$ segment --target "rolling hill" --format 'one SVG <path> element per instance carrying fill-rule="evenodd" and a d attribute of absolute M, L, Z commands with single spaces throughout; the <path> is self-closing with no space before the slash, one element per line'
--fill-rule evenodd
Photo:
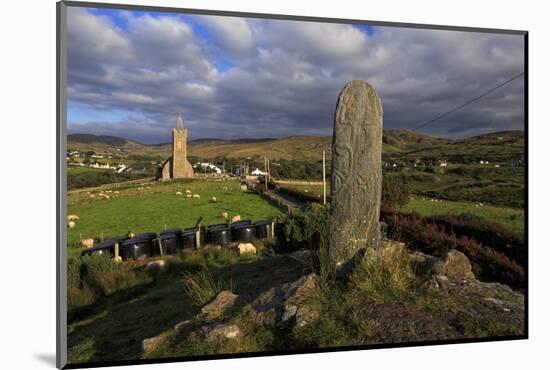
<path fill-rule="evenodd" d="M 459 140 L 444 139 L 421 134 L 408 130 L 384 130 L 383 145 L 384 154 L 392 157 L 415 158 L 439 158 L 456 159 L 460 157 L 497 159 L 522 158 L 524 149 L 524 133 L 520 131 L 497 132 Z M 293 136 L 284 138 L 271 138 L 228 140 L 210 138 L 193 140 L 189 142 L 188 151 L 189 156 L 204 158 L 261 158 L 266 157 L 273 160 L 281 159 L 306 161 L 313 160 L 321 160 L 323 148 L 330 158 L 332 137 L 302 136 Z M 166 157 L 170 156 L 171 144 L 167 143 L 149 145 L 122 138 L 109 136 L 98 136 L 87 134 L 68 135 L 68 149 L 73 150 L 113 153 L 121 157 L 131 155 L 135 156 Z"/>

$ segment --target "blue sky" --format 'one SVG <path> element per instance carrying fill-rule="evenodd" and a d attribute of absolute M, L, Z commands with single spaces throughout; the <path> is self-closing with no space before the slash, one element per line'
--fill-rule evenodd
<path fill-rule="evenodd" d="M 523 71 L 523 36 L 321 23 L 86 8 L 70 8 L 68 14 L 68 132 L 121 136 L 147 143 L 167 142 L 179 112 L 183 112 L 191 139 L 212 137 L 228 139 L 301 135 L 331 135 L 334 110 L 339 91 L 350 80 L 363 79 L 372 84 L 382 98 L 385 129 L 410 129 L 455 107 Z M 421 132 L 436 136 L 461 137 L 502 130 L 523 129 L 523 82 L 519 79 L 479 101 L 426 128 Z"/>

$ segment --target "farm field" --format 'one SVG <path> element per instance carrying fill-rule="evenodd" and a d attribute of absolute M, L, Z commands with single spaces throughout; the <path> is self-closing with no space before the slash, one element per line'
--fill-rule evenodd
<path fill-rule="evenodd" d="M 471 215 L 485 220 L 491 222 L 497 223 L 502 225 L 519 235 L 523 235 L 524 231 L 524 210 L 516 208 L 509 208 L 486 205 L 480 206 L 470 202 L 450 201 L 440 201 L 436 202 L 429 199 L 424 199 L 412 198 L 406 206 L 401 209 L 401 212 L 408 213 L 415 212 L 423 216 L 430 216 L 451 214 L 458 215 Z"/>
<path fill-rule="evenodd" d="M 147 231 L 159 232 L 165 228 L 177 227 L 182 228 L 192 227 L 201 216 L 203 225 L 225 222 L 220 215 L 226 211 L 230 217 L 238 214 L 243 219 L 259 220 L 280 217 L 281 211 L 253 192 L 241 191 L 238 181 L 193 180 L 188 181 L 165 183 L 153 181 L 143 183 L 121 184 L 118 188 L 114 185 L 90 192 L 82 191 L 70 193 L 68 197 L 68 214 L 75 214 L 79 216 L 76 227 L 68 229 L 68 246 L 77 246 L 81 233 L 83 238 L 99 238 L 103 232 L 104 237 L 124 235 L 130 228 L 134 234 Z M 184 190 L 188 190 L 201 196 L 197 199 L 187 199 Z M 69 248 L 78 253 L 80 248 Z M 176 195 L 176 191 L 183 192 L 181 196 Z M 105 196 L 99 196 L 101 191 Z M 212 197 L 217 197 L 214 203 Z"/>
<path fill-rule="evenodd" d="M 524 212 L 522 208 L 516 207 L 508 207 L 483 203 L 479 205 L 480 202 L 463 200 L 445 200 L 434 198 L 423 197 L 422 195 L 413 195 L 408 203 L 400 211 L 407 213 L 415 212 L 423 216 L 442 215 L 450 214 L 459 215 L 471 215 L 485 220 L 491 222 L 498 223 L 519 235 L 522 235 L 524 231 Z M 322 195 L 322 185 L 307 185 L 294 184 L 285 186 L 298 190 L 314 194 Z M 413 183 L 412 187 L 422 194 L 418 183 Z M 330 185 L 327 183 L 327 196 L 330 195 Z"/>
<path fill-rule="evenodd" d="M 69 176 L 72 175 L 76 175 L 86 173 L 110 173 L 113 171 L 106 169 L 92 168 L 88 167 L 72 166 L 67 166 L 67 173 Z"/>

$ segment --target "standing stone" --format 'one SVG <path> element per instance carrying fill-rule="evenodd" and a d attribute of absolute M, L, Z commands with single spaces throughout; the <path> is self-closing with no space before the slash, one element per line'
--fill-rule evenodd
<path fill-rule="evenodd" d="M 379 216 L 380 212 L 382 183 L 382 117 L 383 113 L 381 101 L 374 88 L 364 81 L 352 81 L 347 84 L 340 93 L 335 113 L 332 152 L 331 201 L 329 235 L 331 260 L 337 267 L 347 262 L 361 249 L 377 246 L 380 236 Z"/>

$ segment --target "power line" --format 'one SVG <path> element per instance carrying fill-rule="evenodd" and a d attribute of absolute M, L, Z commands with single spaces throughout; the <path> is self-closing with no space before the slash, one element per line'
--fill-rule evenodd
<path fill-rule="evenodd" d="M 502 87 L 520 77 L 524 75 L 524 72 L 521 73 L 504 82 L 493 88 L 459 106 L 437 117 L 418 126 L 413 130 L 417 130 L 426 126 L 452 113 L 478 100 L 496 90 Z"/>

